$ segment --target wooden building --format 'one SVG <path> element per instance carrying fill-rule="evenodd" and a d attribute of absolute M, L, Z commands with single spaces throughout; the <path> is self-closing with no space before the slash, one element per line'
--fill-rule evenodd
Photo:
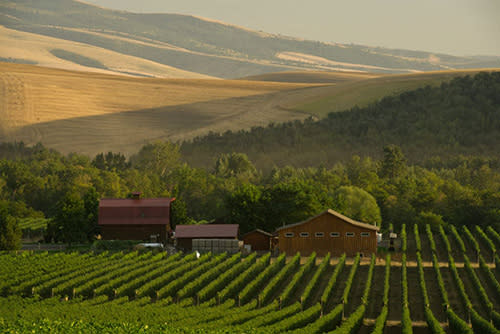
<path fill-rule="evenodd" d="M 177 248 L 188 251 L 192 249 L 193 239 L 238 239 L 239 225 L 237 224 L 201 224 L 199 225 L 177 225 L 175 229 L 175 237 Z"/>
<path fill-rule="evenodd" d="M 377 252 L 377 239 L 376 232 L 380 229 L 373 225 L 355 221 L 333 210 L 328 210 L 320 214 L 303 222 L 288 225 L 277 229 L 278 237 L 278 248 L 280 252 L 285 252 L 288 254 L 294 254 L 299 251 L 302 255 L 310 255 L 313 251 L 321 256 L 325 255 L 329 252 L 334 256 L 338 256 L 345 252 L 348 256 L 352 256 L 359 252 L 365 256 Z"/>
<path fill-rule="evenodd" d="M 251 245 L 251 251 L 270 251 L 272 247 L 271 243 L 273 236 L 271 233 L 264 231 L 260 229 L 255 230 L 251 231 L 242 236 L 242 239 L 245 245 Z"/>
<path fill-rule="evenodd" d="M 98 223 L 101 230 L 101 237 L 105 240 L 132 240 L 153 241 L 166 243 L 172 231 L 170 220 L 170 205 L 174 198 L 161 198 L 143 199 L 136 195 L 136 197 L 131 199 L 101 199 L 99 205 L 99 214 Z"/>

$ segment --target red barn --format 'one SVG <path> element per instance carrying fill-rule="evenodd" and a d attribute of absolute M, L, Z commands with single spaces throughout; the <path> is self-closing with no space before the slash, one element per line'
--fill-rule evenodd
<path fill-rule="evenodd" d="M 272 247 L 271 243 L 273 236 L 271 233 L 264 231 L 260 229 L 256 229 L 243 235 L 242 239 L 246 245 L 251 245 L 252 252 L 254 250 L 266 251 L 270 251 Z"/>
<path fill-rule="evenodd" d="M 170 220 L 170 209 L 171 203 L 176 198 L 162 198 L 142 199 L 137 196 L 132 199 L 101 199 L 99 205 L 99 219 L 98 223 L 101 229 L 101 235 L 104 240 L 139 240 L 150 241 L 155 238 L 156 241 L 165 243 L 172 231 Z"/>

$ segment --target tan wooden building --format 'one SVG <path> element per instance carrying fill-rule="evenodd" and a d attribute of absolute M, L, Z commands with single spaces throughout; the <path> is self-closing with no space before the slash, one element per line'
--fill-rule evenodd
<path fill-rule="evenodd" d="M 374 225 L 358 222 L 330 209 L 322 213 L 303 222 L 287 225 L 277 229 L 278 237 L 278 248 L 280 252 L 285 252 L 290 255 L 299 252 L 303 255 L 310 255 L 314 250 L 320 257 L 330 252 L 332 256 L 338 256 L 345 252 L 348 256 L 352 256 L 359 252 L 364 256 L 377 252 L 377 239 L 376 232 L 380 229 Z"/>

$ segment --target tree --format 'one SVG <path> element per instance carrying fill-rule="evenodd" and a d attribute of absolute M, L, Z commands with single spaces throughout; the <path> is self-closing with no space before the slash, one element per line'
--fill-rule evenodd
<path fill-rule="evenodd" d="M 353 219 L 369 223 L 380 226 L 381 220 L 381 216 L 380 209 L 374 197 L 367 192 L 360 188 L 352 186 L 343 186 L 336 190 L 333 196 L 333 205 L 335 210 Z"/>
<path fill-rule="evenodd" d="M 53 233 L 54 239 L 69 243 L 82 242 L 90 242 L 97 231 L 97 222 L 98 196 L 94 188 L 92 188 L 85 194 L 83 200 L 76 192 L 70 192 L 59 201 L 56 206 L 57 207 L 56 214 L 50 227 L 48 227 L 49 233 Z"/>
<path fill-rule="evenodd" d="M 140 170 L 157 174 L 162 178 L 180 165 L 180 154 L 178 145 L 168 142 L 162 142 L 158 141 L 153 143 L 143 146 L 139 152 L 131 158 L 132 165 Z"/>
<path fill-rule="evenodd" d="M 383 148 L 384 154 L 384 158 L 381 164 L 380 173 L 381 177 L 390 178 L 396 178 L 402 176 L 405 172 L 407 168 L 406 160 L 402 152 L 400 147 L 393 145 L 388 145 Z"/>
<path fill-rule="evenodd" d="M 220 155 L 216 162 L 215 169 L 216 175 L 224 177 L 245 176 L 247 179 L 251 177 L 256 175 L 256 168 L 249 159 L 247 155 L 242 153 L 232 153 L 230 154 L 224 154 Z"/>
<path fill-rule="evenodd" d="M 189 217 L 188 218 L 186 204 L 182 199 L 176 199 L 170 204 L 171 206 L 170 219 L 170 223 L 172 228 L 175 229 L 175 226 L 181 224 L 193 224 L 194 220 Z"/>
<path fill-rule="evenodd" d="M 263 228 L 264 220 L 262 206 L 262 192 L 259 187 L 251 184 L 243 184 L 234 191 L 226 195 L 224 203 L 227 210 L 228 222 L 238 224 L 240 225 L 240 232 L 245 233 L 258 228 Z"/>
<path fill-rule="evenodd" d="M 265 190 L 262 197 L 263 207 L 263 213 L 262 217 L 265 221 L 263 228 L 267 230 L 272 230 L 283 225 L 299 222 L 317 214 L 326 209 L 326 204 L 321 201 L 320 195 L 312 185 L 296 180 L 277 184 Z"/>
<path fill-rule="evenodd" d="M 8 214 L 8 208 L 4 205 L 0 205 L 0 250 L 15 250 L 20 248 L 21 244 L 21 240 L 22 232 L 19 226 L 17 219 L 12 216 Z"/>

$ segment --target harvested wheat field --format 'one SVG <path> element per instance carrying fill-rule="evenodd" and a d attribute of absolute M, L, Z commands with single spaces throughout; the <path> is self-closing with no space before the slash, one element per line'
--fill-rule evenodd
<path fill-rule="evenodd" d="M 87 44 L 10 29 L 0 25 L 0 31 L 1 57 L 5 59 L 14 59 L 24 63 L 35 63 L 41 66 L 70 70 L 134 76 L 169 78 L 212 78 L 209 76 L 183 70 L 141 58 L 127 55 Z M 81 56 L 89 58 L 101 64 L 101 68 L 82 65 L 68 59 L 64 59 L 54 55 L 54 50 L 62 50 L 73 55 Z"/>
<path fill-rule="evenodd" d="M 104 151 L 114 151 L 129 154 L 136 152 L 142 145 L 153 140 L 176 140 L 187 139 L 213 131 L 233 130 L 304 118 L 309 115 L 284 109 L 280 106 L 300 101 L 306 97 L 318 95 L 324 86 L 309 84 L 283 83 L 209 79 L 169 79 L 135 78 L 103 74 L 68 71 L 21 64 L 0 63 L 0 141 L 23 141 L 30 144 L 39 142 L 66 153 L 73 151 L 91 155 Z"/>

